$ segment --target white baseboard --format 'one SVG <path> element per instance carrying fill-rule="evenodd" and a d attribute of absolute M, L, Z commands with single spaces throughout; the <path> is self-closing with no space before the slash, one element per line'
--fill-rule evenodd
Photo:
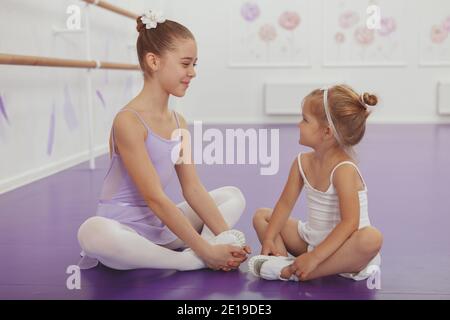
<path fill-rule="evenodd" d="M 5 179 L 0 181 L 0 194 L 2 194 L 12 190 L 36 181 L 54 174 L 89 160 L 89 152 L 87 149 L 86 151 L 70 156 L 60 161 L 56 162 L 30 170 L 10 178 Z M 95 147 L 94 152 L 95 157 L 100 156 L 109 152 L 109 148 L 107 144 L 101 146 Z"/>

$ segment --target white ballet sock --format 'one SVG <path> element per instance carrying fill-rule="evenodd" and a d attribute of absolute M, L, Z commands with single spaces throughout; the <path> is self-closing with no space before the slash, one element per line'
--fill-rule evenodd
<path fill-rule="evenodd" d="M 240 247 L 243 247 L 245 244 L 245 236 L 242 232 L 235 229 L 231 229 L 223 232 L 216 236 L 212 238 L 208 238 L 206 239 L 209 243 L 213 245 L 224 244 L 228 244 Z M 183 250 L 184 252 L 188 251 L 192 251 L 192 249 L 191 248 L 187 248 Z"/>
<path fill-rule="evenodd" d="M 239 247 L 243 247 L 244 246 L 246 241 L 245 238 L 245 234 L 240 231 L 235 229 L 231 229 L 223 232 L 218 235 L 209 241 L 212 244 L 229 244 L 234 245 Z"/>
<path fill-rule="evenodd" d="M 97 266 L 99 262 L 96 258 L 94 258 L 87 256 L 82 256 L 82 257 L 78 263 L 79 268 L 83 270 L 89 269 L 93 268 Z"/>

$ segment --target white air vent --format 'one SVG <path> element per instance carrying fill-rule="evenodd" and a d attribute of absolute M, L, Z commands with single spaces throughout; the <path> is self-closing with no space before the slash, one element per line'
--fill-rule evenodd
<path fill-rule="evenodd" d="M 450 115 L 450 82 L 443 82 L 443 81 L 438 83 L 438 88 L 437 92 L 438 96 L 437 95 L 438 109 L 438 113 L 441 115 Z"/>
<path fill-rule="evenodd" d="M 323 87 L 325 84 L 311 83 L 281 83 L 269 82 L 264 84 L 264 102 L 266 115 L 299 115 L 301 112 L 301 103 L 304 97 L 315 89 Z"/>

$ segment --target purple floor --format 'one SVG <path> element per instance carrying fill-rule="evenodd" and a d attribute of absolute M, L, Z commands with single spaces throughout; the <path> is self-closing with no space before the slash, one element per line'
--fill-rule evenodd
<path fill-rule="evenodd" d="M 227 273 L 209 271 L 177 272 L 169 270 L 153 270 L 115 271 L 102 266 L 82 272 L 81 290 L 67 290 L 66 285 L 66 268 L 79 260 L 79 248 L 76 238 L 76 231 L 80 224 L 95 212 L 97 198 L 108 163 L 107 156 L 97 158 L 97 170 L 90 171 L 85 163 L 0 196 L 0 299 L 450 299 L 450 125 L 370 125 L 359 149 L 360 167 L 369 188 L 369 212 L 372 223 L 384 233 L 382 256 L 381 290 L 368 289 L 365 281 L 358 282 L 334 276 L 305 283 L 260 281 L 248 273 L 246 264 L 242 265 L 239 271 Z M 280 170 L 277 176 L 259 176 L 260 165 L 198 166 L 198 171 L 207 189 L 228 185 L 239 186 L 247 200 L 247 208 L 237 227 L 245 232 L 255 254 L 260 248 L 250 220 L 257 207 L 273 207 L 283 187 L 291 161 L 302 148 L 297 145 L 298 131 L 294 126 L 269 126 L 269 128 L 280 127 Z M 304 195 L 298 201 L 293 216 L 305 219 Z M 175 178 L 168 192 L 175 202 L 182 201 Z"/>

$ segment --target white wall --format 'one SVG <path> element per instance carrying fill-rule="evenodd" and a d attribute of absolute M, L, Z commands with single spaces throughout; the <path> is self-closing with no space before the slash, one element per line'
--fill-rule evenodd
<path fill-rule="evenodd" d="M 405 22 L 408 26 L 405 38 L 405 57 L 407 65 L 402 67 L 323 67 L 322 55 L 323 1 L 310 1 L 311 24 L 309 29 L 314 31 L 311 35 L 310 61 L 312 66 L 308 68 L 228 68 L 229 33 L 230 25 L 229 21 L 230 1 L 202 0 L 185 1 L 181 0 L 170 0 L 170 14 L 191 29 L 197 39 L 199 51 L 198 75 L 186 97 L 178 103 L 180 110 L 191 120 L 196 119 L 216 123 L 232 123 L 236 122 L 255 123 L 291 122 L 297 120 L 291 116 L 268 116 L 264 114 L 263 103 L 263 84 L 266 80 L 273 81 L 328 82 L 332 83 L 345 82 L 359 90 L 373 91 L 379 94 L 381 102 L 369 122 L 388 123 L 396 122 L 419 123 L 450 122 L 450 117 L 437 116 L 436 95 L 436 83 L 441 79 L 450 79 L 450 67 L 419 67 L 418 45 L 419 41 L 418 31 L 422 12 L 426 6 L 450 13 L 450 1 L 446 1 L 447 8 L 433 6 L 433 1 L 414 0 L 406 1 Z M 273 0 L 273 5 L 277 6 L 277 1 Z"/>
<path fill-rule="evenodd" d="M 372 91 L 379 94 L 382 101 L 369 121 L 386 123 L 391 122 L 427 123 L 450 122 L 450 118 L 436 115 L 436 82 L 442 79 L 450 79 L 450 67 L 419 67 L 417 24 L 423 6 L 432 6 L 431 1 L 413 0 L 407 2 L 406 19 L 409 26 L 405 41 L 407 66 L 393 68 L 379 67 L 323 68 L 322 63 L 322 27 L 323 1 L 311 1 L 311 35 L 310 56 L 311 68 L 228 68 L 229 29 L 229 1 L 209 0 L 147 0 L 131 1 L 107 0 L 111 3 L 137 13 L 152 8 L 163 8 L 167 17 L 183 23 L 193 31 L 198 42 L 199 56 L 198 75 L 184 98 L 176 100 L 176 107 L 189 121 L 202 120 L 207 123 L 277 123 L 298 121 L 296 116 L 265 116 L 263 105 L 263 82 L 268 81 L 334 82 L 346 82 L 360 90 Z M 0 116 L 0 193 L 7 191 L 83 161 L 88 158 L 86 71 L 79 69 L 33 67 L 0 65 L 0 94 L 5 103 L 9 124 Z M 85 59 L 85 44 L 83 35 L 52 35 L 52 24 L 64 28 L 67 17 L 66 8 L 72 3 L 84 8 L 84 2 L 72 0 L 52 1 L 2 0 L 0 4 L 0 53 L 7 53 Z M 93 75 L 95 143 L 97 154 L 104 154 L 113 115 L 141 88 L 142 80 L 139 72 L 94 70 Z M 135 43 L 137 35 L 134 21 L 99 8 L 91 7 L 92 57 L 101 60 L 136 63 L 135 49 L 127 45 Z M 79 126 L 71 131 L 65 119 L 64 108 L 64 89 L 67 85 Z M 50 119 L 53 103 L 56 107 L 55 138 L 52 155 L 46 154 Z M 106 104 L 104 109 L 95 93 L 98 88 L 103 94 Z"/>

